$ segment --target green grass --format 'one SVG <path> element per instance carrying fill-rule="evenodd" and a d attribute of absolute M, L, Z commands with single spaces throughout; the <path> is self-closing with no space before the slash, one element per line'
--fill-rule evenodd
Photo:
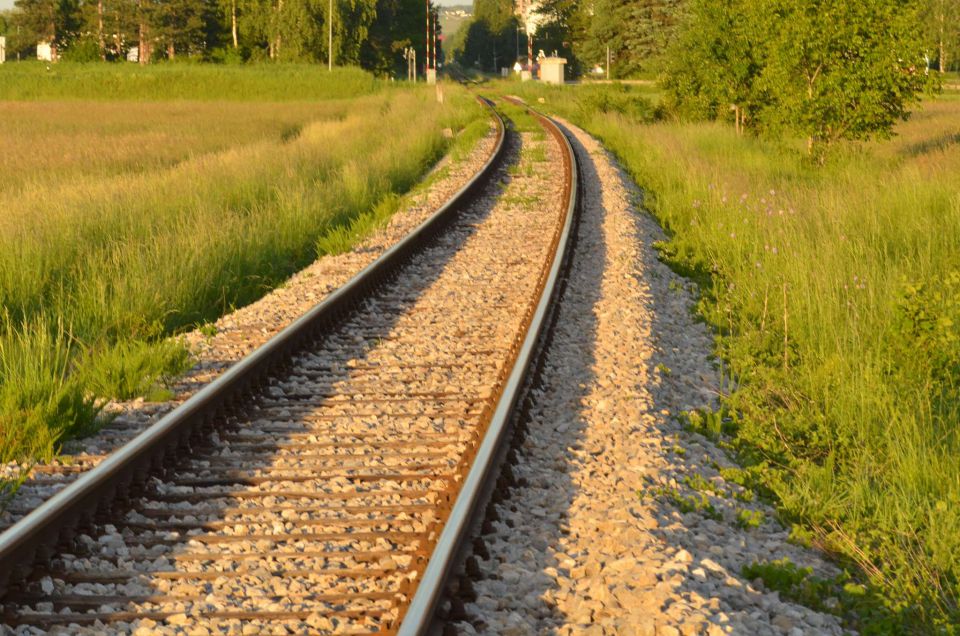
<path fill-rule="evenodd" d="M 68 101 L 59 100 L 25 101 L 0 102 L 0 137 L 3 141 L 3 151 L 0 155 L 0 199 L 12 196 L 18 189 L 59 182 L 86 181 L 102 177 L 151 172 L 174 167 L 179 163 L 205 155 L 214 155 L 236 147 L 261 141 L 293 142 L 307 124 L 317 121 L 343 119 L 350 109 L 350 101 L 341 99 L 312 102 L 287 102 L 139 101 Z"/>
<path fill-rule="evenodd" d="M 137 154 L 90 168 L 81 154 L 109 154 L 128 133 L 128 112 L 110 103 L 77 102 L 77 111 L 91 116 L 91 127 L 109 131 L 98 140 L 87 137 L 77 155 L 54 154 L 45 165 L 49 174 L 38 180 L 28 175 L 36 166 L 21 166 L 0 189 L 0 297 L 4 310 L 0 321 L 0 460 L 26 463 L 51 457 L 64 439 L 91 431 L 103 399 L 142 396 L 153 399 L 167 398 L 166 383 L 191 364 L 181 344 L 168 336 L 211 323 L 223 314 L 253 301 L 320 255 L 345 251 L 398 208 L 398 202 L 448 150 L 476 142 L 489 118 L 467 92 L 449 86 L 445 104 L 437 104 L 432 88 L 390 90 L 331 103 L 275 105 L 278 121 L 255 120 L 231 142 L 229 131 L 211 122 L 223 108 L 196 102 L 167 102 L 197 136 L 195 148 L 171 130 L 181 119 L 164 116 L 143 123 L 155 136 L 153 149 L 167 157 L 159 161 L 141 161 Z M 69 131 L 84 129 L 80 120 L 63 127 L 57 118 L 63 110 L 37 108 L 31 125 L 11 128 L 10 145 L 18 145 L 17 131 L 44 148 L 44 130 L 64 148 L 69 147 Z M 163 104 L 153 103 L 139 113 L 162 113 Z M 443 133 L 448 128 L 465 134 L 451 138 Z M 108 123 L 111 117 L 122 121 L 115 129 Z"/>
<path fill-rule="evenodd" d="M 0 65 L 0 100 L 58 100 L 135 101 L 178 100 L 239 101 L 292 101 L 338 99 L 372 94 L 384 88 L 385 84 L 359 69 L 338 67 L 331 72 L 322 66 L 305 64 L 215 65 L 172 63 L 143 66 L 126 63 L 107 64 L 62 62 L 53 64 L 32 61 Z"/>
<path fill-rule="evenodd" d="M 737 525 L 743 529 L 749 530 L 761 526 L 765 518 L 763 513 L 757 510 L 743 509 L 739 509 L 737 515 Z"/>
<path fill-rule="evenodd" d="M 543 133 L 543 129 L 538 120 L 525 109 L 510 102 L 505 100 L 500 100 L 497 104 L 498 109 L 505 114 L 511 125 L 516 132 L 523 133 L 532 133 L 536 134 Z"/>
<path fill-rule="evenodd" d="M 722 125 L 656 123 L 619 105 L 615 93 L 607 110 L 582 106 L 590 99 L 570 89 L 521 88 L 531 97 L 544 96 L 544 107 L 571 117 L 601 139 L 622 161 L 647 194 L 645 201 L 670 235 L 660 250 L 665 260 L 703 286 L 699 314 L 714 330 L 727 390 L 721 415 L 698 414 L 692 423 L 709 436 L 730 435 L 752 488 L 774 497 L 783 518 L 796 524 L 795 534 L 834 554 L 857 577 L 868 583 L 852 622 L 864 633 L 949 633 L 960 620 L 960 229 L 960 102 L 954 93 L 924 105 L 891 142 L 844 147 L 822 169 L 810 166 L 794 140 L 771 142 L 739 137 Z"/>
<path fill-rule="evenodd" d="M 660 486 L 649 491 L 651 496 L 675 507 L 683 514 L 695 512 L 715 521 L 723 520 L 722 514 L 717 511 L 710 501 L 708 495 L 702 492 L 695 492 L 688 495 L 682 494 L 678 489 L 665 486 Z"/>

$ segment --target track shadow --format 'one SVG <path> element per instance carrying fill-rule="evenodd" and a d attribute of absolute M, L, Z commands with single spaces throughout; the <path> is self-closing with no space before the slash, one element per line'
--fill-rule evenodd
<path fill-rule="evenodd" d="M 583 207 L 571 267 L 562 296 L 552 341 L 547 350 L 536 392 L 540 396 L 517 426 L 526 430 L 525 440 L 513 448 L 519 458 L 512 470 L 521 488 L 547 493 L 552 509 L 568 509 L 578 491 L 570 473 L 576 469 L 564 456 L 552 456 L 549 449 L 541 448 L 536 440 L 547 433 L 554 440 L 559 437 L 563 447 L 579 447 L 588 423 L 579 414 L 577 406 L 589 396 L 596 381 L 594 346 L 597 336 L 598 321 L 593 312 L 578 314 L 582 307 L 595 307 L 600 297 L 603 271 L 608 252 L 602 238 L 603 215 L 591 213 L 592 200 L 599 196 L 596 168 L 582 150 L 575 146 L 580 160 Z M 467 604 L 467 619 L 473 628 L 461 624 L 461 633 L 476 630 L 488 633 L 500 633 L 503 626 L 486 622 L 483 615 L 490 610 L 535 614 L 537 627 L 532 633 L 529 622 L 516 625 L 512 634 L 536 633 L 553 624 L 560 624 L 564 620 L 544 599 L 555 587 L 555 579 L 549 573 L 563 568 L 551 550 L 568 532 L 568 514 L 553 514 L 545 508 L 522 509 L 512 496 L 488 506 L 483 535 L 509 536 L 515 532 L 532 533 L 533 549 L 507 558 L 494 554 L 492 558 L 474 551 L 482 566 L 477 589 L 481 604 L 495 598 L 495 606 Z M 561 420 L 544 416 L 542 404 L 564 399 L 569 405 L 569 417 Z M 514 520 L 534 515 L 534 522 L 519 528 Z M 519 595 L 516 589 L 519 578 L 524 578 L 526 594 Z"/>
<path fill-rule="evenodd" d="M 722 436 L 706 435 L 692 429 L 684 413 L 698 411 L 720 418 L 718 411 L 721 380 L 713 355 L 713 335 L 706 324 L 695 317 L 697 285 L 675 273 L 660 260 L 654 243 L 668 239 L 658 224 L 644 208 L 642 194 L 623 169 L 615 163 L 621 180 L 635 192 L 634 218 L 641 264 L 637 275 L 660 279 L 661 284 L 651 285 L 650 302 L 655 353 L 647 362 L 649 370 L 666 369 L 658 386 L 651 387 L 654 414 L 669 415 L 652 419 L 652 428 L 662 439 L 658 477 L 643 494 L 643 505 L 654 514 L 658 524 L 651 532 L 660 540 L 665 560 L 658 579 L 670 589 L 661 607 L 674 624 L 695 634 L 713 622 L 727 633 L 767 635 L 798 633 L 842 633 L 839 618 L 797 604 L 769 589 L 745 568 L 785 558 L 826 578 L 839 572 L 821 553 L 789 542 L 790 531 L 779 522 L 774 509 L 738 483 L 739 467 L 719 445 Z"/>
<path fill-rule="evenodd" d="M 68 561 L 88 559 L 102 572 L 121 571 L 132 556 L 142 558 L 143 545 L 155 570 L 117 584 L 82 583 L 80 594 L 112 594 L 111 608 L 149 616 L 152 604 L 176 595 L 196 599 L 184 602 L 184 614 L 201 617 L 224 611 L 251 609 L 242 604 L 243 597 L 224 594 L 224 582 L 212 579 L 199 585 L 171 581 L 175 572 L 215 566 L 214 561 L 196 561 L 197 548 L 205 537 L 233 535 L 232 523 L 243 526 L 242 513 L 259 513 L 257 524 L 280 536 L 288 532 L 289 518 L 264 508 L 285 502 L 284 491 L 303 490 L 283 481 L 269 502 L 261 496 L 253 499 L 236 495 L 257 490 L 256 482 L 249 479 L 262 468 L 268 470 L 275 464 L 284 444 L 295 441 L 284 429 L 323 436 L 323 429 L 312 416 L 327 407 L 336 417 L 343 412 L 342 401 L 332 401 L 359 373 L 348 361 L 362 362 L 381 341 L 388 340 L 402 315 L 437 281 L 462 244 L 469 240 L 492 212 L 520 154 L 520 136 L 508 132 L 504 158 L 490 182 L 439 238 L 408 262 L 399 274 L 409 282 L 403 294 L 396 294 L 388 287 L 383 287 L 331 332 L 318 339 L 317 347 L 333 354 L 302 354 L 291 361 L 286 370 L 294 379 L 272 381 L 255 397 L 234 406 L 234 414 L 214 424 L 217 434 L 210 439 L 199 440 L 167 463 L 167 480 L 187 474 L 205 483 L 191 487 L 165 485 L 155 479 L 94 525 L 66 553 Z M 321 372 L 322 379 L 310 381 L 306 408 L 283 408 L 272 401 L 283 394 L 280 385 L 287 380 L 294 386 L 303 368 Z M 266 422 L 275 430 L 259 442 L 256 456 L 235 452 L 243 443 L 223 447 L 222 440 L 250 432 L 259 433 Z M 30 599 L 41 593 L 57 611 L 71 604 L 37 580 L 23 591 Z M 290 587 L 284 586 L 273 601 L 280 609 L 300 611 Z M 357 426 L 377 435 L 383 412 L 359 419 Z M 266 580 L 265 589 L 283 582 L 262 566 L 246 578 Z M 270 553 L 279 549 L 279 542 L 267 541 L 271 548 L 257 548 L 265 563 L 279 564 Z M 62 577 L 64 562 L 58 558 L 50 567 L 54 579 Z M 451 378 L 466 371 L 453 364 L 443 367 Z M 309 596 L 309 579 L 300 583 L 299 597 Z M 223 464 L 241 463 L 225 478 Z M 214 457 L 221 465 L 207 470 L 204 462 Z M 443 429 L 442 419 L 429 422 L 434 428 Z M 349 542 L 342 548 L 346 558 L 352 549 Z M 341 482 L 352 482 L 349 468 Z M 306 499 L 291 495 L 287 502 Z M 286 549 L 297 550 L 293 540 Z"/>
<path fill-rule="evenodd" d="M 788 533 L 777 523 L 770 508 L 749 498 L 743 488 L 722 478 L 721 470 L 735 466 L 714 442 L 685 429 L 679 416 L 684 411 L 716 408 L 719 378 L 710 358 L 712 335 L 694 317 L 693 284 L 672 272 L 657 256 L 655 243 L 666 238 L 654 219 L 643 210 L 642 196 L 621 169 L 618 178 L 633 198 L 634 264 L 631 269 L 650 342 L 618 344 L 632 356 L 634 378 L 597 377 L 601 355 L 610 355 L 611 342 L 600 343 L 598 312 L 602 284 L 614 259 L 625 258 L 604 242 L 604 221 L 611 214 L 601 192 L 598 159 L 575 139 L 584 185 L 583 213 L 571 276 L 561 303 L 558 331 L 548 352 L 539 401 L 551 405 L 533 409 L 524 424 L 529 429 L 513 470 L 526 494 L 515 494 L 494 506 L 486 542 L 496 541 L 495 536 L 518 537 L 518 547 L 500 545 L 489 560 L 480 553 L 476 603 L 467 605 L 467 622 L 459 624 L 462 632 L 530 634 L 581 633 L 594 626 L 598 633 L 652 633 L 662 625 L 685 626 L 684 633 L 704 633 L 711 622 L 725 633 L 780 634 L 798 628 L 838 632 L 835 620 L 790 603 L 745 578 L 743 565 L 785 557 L 825 574 L 833 570 L 818 555 L 787 543 Z M 564 553 L 564 542 L 571 532 L 571 509 L 578 512 L 577 526 L 583 528 L 585 506 L 574 479 L 590 478 L 591 460 L 582 453 L 588 430 L 602 409 L 596 397 L 623 390 L 634 391 L 636 412 L 625 421 L 616 415 L 603 424 L 623 428 L 626 439 L 636 440 L 635 461 L 626 460 L 621 491 L 637 483 L 636 491 L 621 500 L 633 519 L 622 510 L 592 511 L 591 522 L 640 545 L 620 550 L 605 537 L 604 546 L 580 545 L 580 554 Z M 607 566 L 626 568 L 630 574 L 605 576 Z M 603 316 L 609 328 L 624 316 Z M 616 525 L 625 520 L 630 527 L 621 535 Z M 630 593 L 621 595 L 612 588 L 625 585 Z M 601 444 L 596 456 L 612 451 Z M 552 439 L 549 443 L 537 443 L 538 435 Z M 642 480 L 629 476 L 634 471 L 644 474 Z M 611 556 L 597 564 L 597 554 Z M 623 556 L 629 563 L 613 563 Z M 751 515 L 745 523 L 742 510 Z"/>

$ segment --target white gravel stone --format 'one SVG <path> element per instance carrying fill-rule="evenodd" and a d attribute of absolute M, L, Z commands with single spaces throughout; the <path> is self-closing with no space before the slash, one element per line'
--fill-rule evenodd
<path fill-rule="evenodd" d="M 712 335 L 693 318 L 694 288 L 660 262 L 653 244 L 665 236 L 641 205 L 642 197 L 613 159 L 586 133 L 570 125 L 583 166 L 584 208 L 575 255 L 556 330 L 546 359 L 543 382 L 529 414 L 527 436 L 511 471 L 528 483 L 496 507 L 495 533 L 484 537 L 490 559 L 480 564 L 485 577 L 474 583 L 477 601 L 468 605 L 468 633 L 499 634 L 507 625 L 524 623 L 529 634 L 635 633 L 664 635 L 790 633 L 794 628 L 820 634 L 843 634 L 837 617 L 817 613 L 816 623 L 790 616 L 790 610 L 805 618 L 816 613 L 780 600 L 778 596 L 751 594 L 740 569 L 754 561 L 787 557 L 824 575 L 834 571 L 818 554 L 791 545 L 769 508 L 732 497 L 741 487 L 724 482 L 716 467 L 733 465 L 711 441 L 684 432 L 675 418 L 683 410 L 715 407 L 719 381 L 710 359 Z M 738 508 L 762 511 L 767 519 L 758 529 L 744 530 L 735 525 Z M 663 491 L 711 504 L 682 514 Z M 506 594 L 491 573 L 509 571 L 519 564 L 530 574 L 511 580 Z M 709 484 L 700 493 L 688 484 Z M 529 607 L 529 598 L 542 599 L 538 607 Z"/>
<path fill-rule="evenodd" d="M 246 414 L 233 416 L 237 426 L 222 429 L 213 447 L 182 458 L 167 480 L 155 477 L 124 521 L 94 529 L 77 556 L 59 555 L 51 566 L 77 574 L 96 572 L 118 577 L 141 574 L 123 585 L 124 592 L 153 597 L 149 605 L 133 599 L 122 608 L 132 612 L 158 611 L 169 615 L 162 624 L 183 634 L 201 634 L 225 624 L 205 617 L 212 611 L 309 612 L 309 619 L 298 615 L 245 622 L 258 633 L 341 633 L 377 631 L 396 614 L 407 584 L 417 582 L 423 564 L 412 555 L 428 548 L 439 532 L 441 493 L 464 476 L 460 459 L 478 442 L 484 405 L 509 359 L 526 315 L 538 301 L 535 293 L 561 213 L 563 175 L 555 170 L 536 170 L 540 155 L 559 165 L 559 146 L 552 138 L 523 133 L 522 144 L 512 141 L 507 156 L 517 169 L 500 168 L 499 179 L 452 222 L 450 229 L 410 262 L 396 279 L 291 364 Z M 61 593 L 116 596 L 123 593 L 116 583 L 66 583 Z M 517 583 L 532 573 L 520 566 L 503 569 L 504 580 Z M 382 508 L 420 505 L 428 509 L 392 514 Z M 504 625 L 521 633 L 527 628 L 526 618 Z M 347 596 L 347 600 L 317 601 L 317 594 Z M 101 632 L 126 633 L 118 624 L 109 624 Z M 387 594 L 386 598 L 350 598 L 365 593 Z M 154 552 L 150 543 L 159 542 L 167 549 Z"/>
<path fill-rule="evenodd" d="M 448 156 L 434 168 L 430 186 L 409 199 L 390 219 L 388 223 L 345 254 L 323 256 L 258 301 L 223 317 L 214 325 L 215 335 L 208 336 L 203 329 L 192 332 L 184 336 L 197 361 L 193 368 L 171 388 L 176 396 L 168 402 L 147 403 L 141 398 L 123 402 L 110 402 L 103 410 L 114 418 L 95 436 L 67 443 L 63 457 L 50 462 L 37 464 L 13 500 L 0 515 L 0 529 L 12 524 L 148 427 L 247 355 L 346 282 L 428 217 L 475 174 L 492 152 L 495 140 L 493 126 L 473 150 L 457 161 Z M 21 469 L 15 463 L 0 467 L 0 475 L 13 478 Z"/>

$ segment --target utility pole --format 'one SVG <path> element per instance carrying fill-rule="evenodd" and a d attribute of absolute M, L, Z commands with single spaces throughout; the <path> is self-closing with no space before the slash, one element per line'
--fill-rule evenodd
<path fill-rule="evenodd" d="M 528 26 L 526 31 L 528 43 L 528 68 L 532 75 L 533 69 L 533 38 Z"/>
<path fill-rule="evenodd" d="M 332 31 L 333 17 L 333 0 L 329 0 L 328 25 L 328 71 L 332 72 L 333 35 Z"/>
<path fill-rule="evenodd" d="M 425 0 L 426 16 L 426 40 L 425 79 L 428 84 L 435 84 L 437 80 L 437 67 L 436 63 L 437 59 L 436 24 L 432 14 L 431 5 L 431 0 Z"/>

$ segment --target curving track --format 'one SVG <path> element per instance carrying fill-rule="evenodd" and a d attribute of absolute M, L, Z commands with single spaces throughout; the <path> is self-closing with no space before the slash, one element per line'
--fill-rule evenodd
<path fill-rule="evenodd" d="M 502 133 L 496 154 L 467 190 L 345 287 L 167 417 L 0 536 L 0 573 L 5 581 L 4 629 L 22 634 L 52 631 L 208 633 L 420 633 L 428 627 L 447 578 L 460 561 L 461 546 L 492 488 L 508 427 L 549 318 L 568 251 L 577 198 L 576 160 L 566 138 L 548 119 L 541 119 L 548 135 Z"/>

